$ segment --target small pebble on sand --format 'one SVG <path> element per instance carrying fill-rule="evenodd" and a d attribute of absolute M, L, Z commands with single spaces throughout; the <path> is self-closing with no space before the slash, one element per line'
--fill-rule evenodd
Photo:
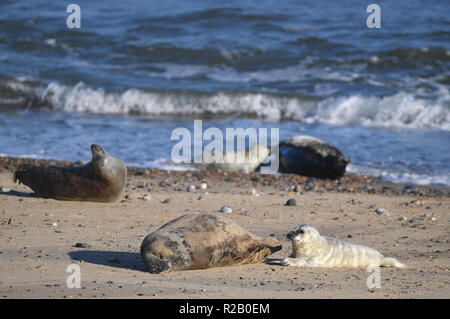
<path fill-rule="evenodd" d="M 51 224 L 52 227 L 57 227 L 58 226 L 57 223 L 53 222 Z"/>
<path fill-rule="evenodd" d="M 208 187 L 207 183 L 201 183 L 200 187 L 202 190 L 206 190 Z"/>
<path fill-rule="evenodd" d="M 194 185 L 189 185 L 187 189 L 188 192 L 195 192 L 196 188 Z"/>
<path fill-rule="evenodd" d="M 386 209 L 382 208 L 378 208 L 374 211 L 379 215 L 391 216 L 390 215 L 389 213 Z"/>
<path fill-rule="evenodd" d="M 150 196 L 146 194 L 142 197 L 142 200 L 149 201 L 150 201 Z"/>
<path fill-rule="evenodd" d="M 92 246 L 86 243 L 76 243 L 74 246 L 74 247 L 79 248 L 89 248 Z"/>
<path fill-rule="evenodd" d="M 297 206 L 297 204 L 296 200 L 291 198 L 291 199 L 288 200 L 285 204 L 285 206 Z"/>
<path fill-rule="evenodd" d="M 232 209 L 230 207 L 224 206 L 223 206 L 220 211 L 227 214 L 231 214 L 232 213 Z"/>

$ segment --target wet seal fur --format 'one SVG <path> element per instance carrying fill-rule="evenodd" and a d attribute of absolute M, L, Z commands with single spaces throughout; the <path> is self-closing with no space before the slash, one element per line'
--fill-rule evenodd
<path fill-rule="evenodd" d="M 287 237 L 292 241 L 293 252 L 288 258 L 280 259 L 267 259 L 265 262 L 269 264 L 280 264 L 284 266 L 326 267 L 331 268 L 365 268 L 377 266 L 391 266 L 399 268 L 407 267 L 395 258 L 389 258 L 384 256 L 378 251 L 369 247 L 344 242 L 337 239 L 324 236 L 321 236 L 317 229 L 307 224 L 296 227 L 294 231 L 288 232 Z"/>
<path fill-rule="evenodd" d="M 279 144 L 279 152 L 280 172 L 293 173 L 305 176 L 327 179 L 337 179 L 343 176 L 345 172 L 346 166 L 350 161 L 348 158 L 344 157 L 342 153 L 335 147 L 327 144 L 321 140 L 310 136 L 295 136 L 284 141 Z"/>
<path fill-rule="evenodd" d="M 198 213 L 184 215 L 169 222 L 147 236 L 143 241 L 140 249 L 142 258 L 150 273 L 158 273 L 176 270 L 184 270 L 203 269 L 230 265 L 256 263 L 262 262 L 266 257 L 281 249 L 281 245 L 273 237 L 263 240 L 235 223 L 219 215 Z"/>
<path fill-rule="evenodd" d="M 83 166 L 62 167 L 50 166 L 44 166 L 22 165 L 18 167 L 14 174 L 14 182 L 18 181 L 28 186 L 38 195 L 45 198 L 53 198 L 59 200 L 81 201 L 104 202 L 112 202 L 119 198 L 121 194 L 125 184 L 127 173 L 126 165 L 120 160 L 111 156 L 99 145 L 91 144 L 92 159 L 89 163 Z"/>

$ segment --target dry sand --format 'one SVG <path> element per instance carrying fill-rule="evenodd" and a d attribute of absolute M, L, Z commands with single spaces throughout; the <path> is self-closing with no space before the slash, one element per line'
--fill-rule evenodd
<path fill-rule="evenodd" d="M 450 206 L 449 189 L 413 188 L 379 182 L 374 178 L 347 176 L 339 182 L 317 181 L 306 185 L 306 178 L 292 175 L 269 176 L 184 172 L 172 172 L 153 170 L 131 170 L 124 195 L 130 194 L 133 198 L 109 204 L 59 201 L 32 196 L 30 189 L 23 185 L 13 184 L 12 171 L 21 160 L 2 158 L 0 162 L 0 186 L 9 188 L 0 193 L 0 298 L 343 298 L 450 298 L 449 210 Z M 318 269 L 272 266 L 264 264 L 257 264 L 190 271 L 181 271 L 155 275 L 146 272 L 139 253 L 140 244 L 145 236 L 166 222 L 185 213 L 202 212 L 221 214 L 218 210 L 225 205 L 234 209 L 228 217 L 261 237 L 272 235 L 283 241 L 283 249 L 272 256 L 283 257 L 290 253 L 290 244 L 285 238 L 285 234 L 299 224 L 308 223 L 318 228 L 322 234 L 351 242 L 370 246 L 407 264 L 407 269 L 381 268 L 381 288 L 369 289 L 365 283 L 370 273 L 363 269 Z M 66 267 L 71 264 L 78 264 L 81 270 L 81 288 L 68 288 Z M 198 187 L 202 181 L 207 181 L 209 194 L 199 201 L 199 195 L 206 192 Z M 297 207 L 283 206 L 289 198 L 296 198 Z M 375 214 L 375 208 L 385 208 L 391 216 Z M 185 191 L 189 183 L 198 186 L 195 193 Z M 88 243 L 90 248 L 75 248 L 75 243 Z M 296 193 L 291 188 L 299 183 L 304 191 Z M 250 189 L 254 187 L 260 196 L 251 195 Z M 141 199 L 144 194 L 151 196 L 149 201 Z"/>

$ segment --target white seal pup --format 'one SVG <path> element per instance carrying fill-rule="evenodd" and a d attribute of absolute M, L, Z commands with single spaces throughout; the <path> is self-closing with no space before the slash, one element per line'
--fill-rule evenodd
<path fill-rule="evenodd" d="M 338 179 L 344 175 L 346 167 L 350 160 L 346 157 L 335 147 L 326 143 L 319 139 L 311 136 L 295 136 L 284 141 L 279 144 L 279 154 L 280 172 L 293 173 L 301 175 L 325 179 Z"/>
<path fill-rule="evenodd" d="M 280 264 L 286 266 L 322 267 L 335 268 L 364 268 L 378 266 L 391 266 L 399 268 L 407 267 L 394 258 L 385 257 L 378 251 L 369 247 L 344 242 L 337 239 L 324 236 L 321 236 L 317 229 L 309 225 L 300 225 L 286 235 L 292 241 L 293 252 L 288 258 L 280 259 L 266 260 L 266 263 L 273 264 Z"/>
<path fill-rule="evenodd" d="M 223 150 L 223 158 L 221 155 L 221 161 L 209 163 L 205 162 L 205 156 L 210 155 L 212 159 L 214 156 L 214 150 L 212 154 L 204 154 L 203 162 L 199 164 L 193 165 L 199 168 L 204 170 L 219 171 L 233 173 L 249 173 L 255 171 L 266 159 L 270 154 L 270 150 L 267 146 L 261 145 L 256 144 L 248 150 L 231 151 Z M 231 160 L 226 161 L 227 155 L 230 156 Z"/>

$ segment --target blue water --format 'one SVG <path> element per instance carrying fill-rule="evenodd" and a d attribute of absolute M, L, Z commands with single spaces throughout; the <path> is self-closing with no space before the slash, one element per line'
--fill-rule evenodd
<path fill-rule="evenodd" d="M 67 29 L 66 3 L 59 1 L 23 0 L 0 2 L 0 155 L 79 160 L 89 160 L 89 143 L 100 143 L 111 153 L 134 165 L 170 168 L 171 132 L 176 127 L 192 128 L 194 119 L 204 119 L 203 128 L 252 127 L 278 127 L 282 139 L 301 134 L 316 136 L 338 147 L 351 161 L 348 171 L 380 176 L 386 180 L 413 183 L 450 185 L 450 3 L 446 1 L 377 1 L 381 8 L 381 29 L 368 29 L 366 6 L 374 1 L 229 1 L 222 3 L 211 1 L 75 1 L 81 8 L 81 29 Z"/>

